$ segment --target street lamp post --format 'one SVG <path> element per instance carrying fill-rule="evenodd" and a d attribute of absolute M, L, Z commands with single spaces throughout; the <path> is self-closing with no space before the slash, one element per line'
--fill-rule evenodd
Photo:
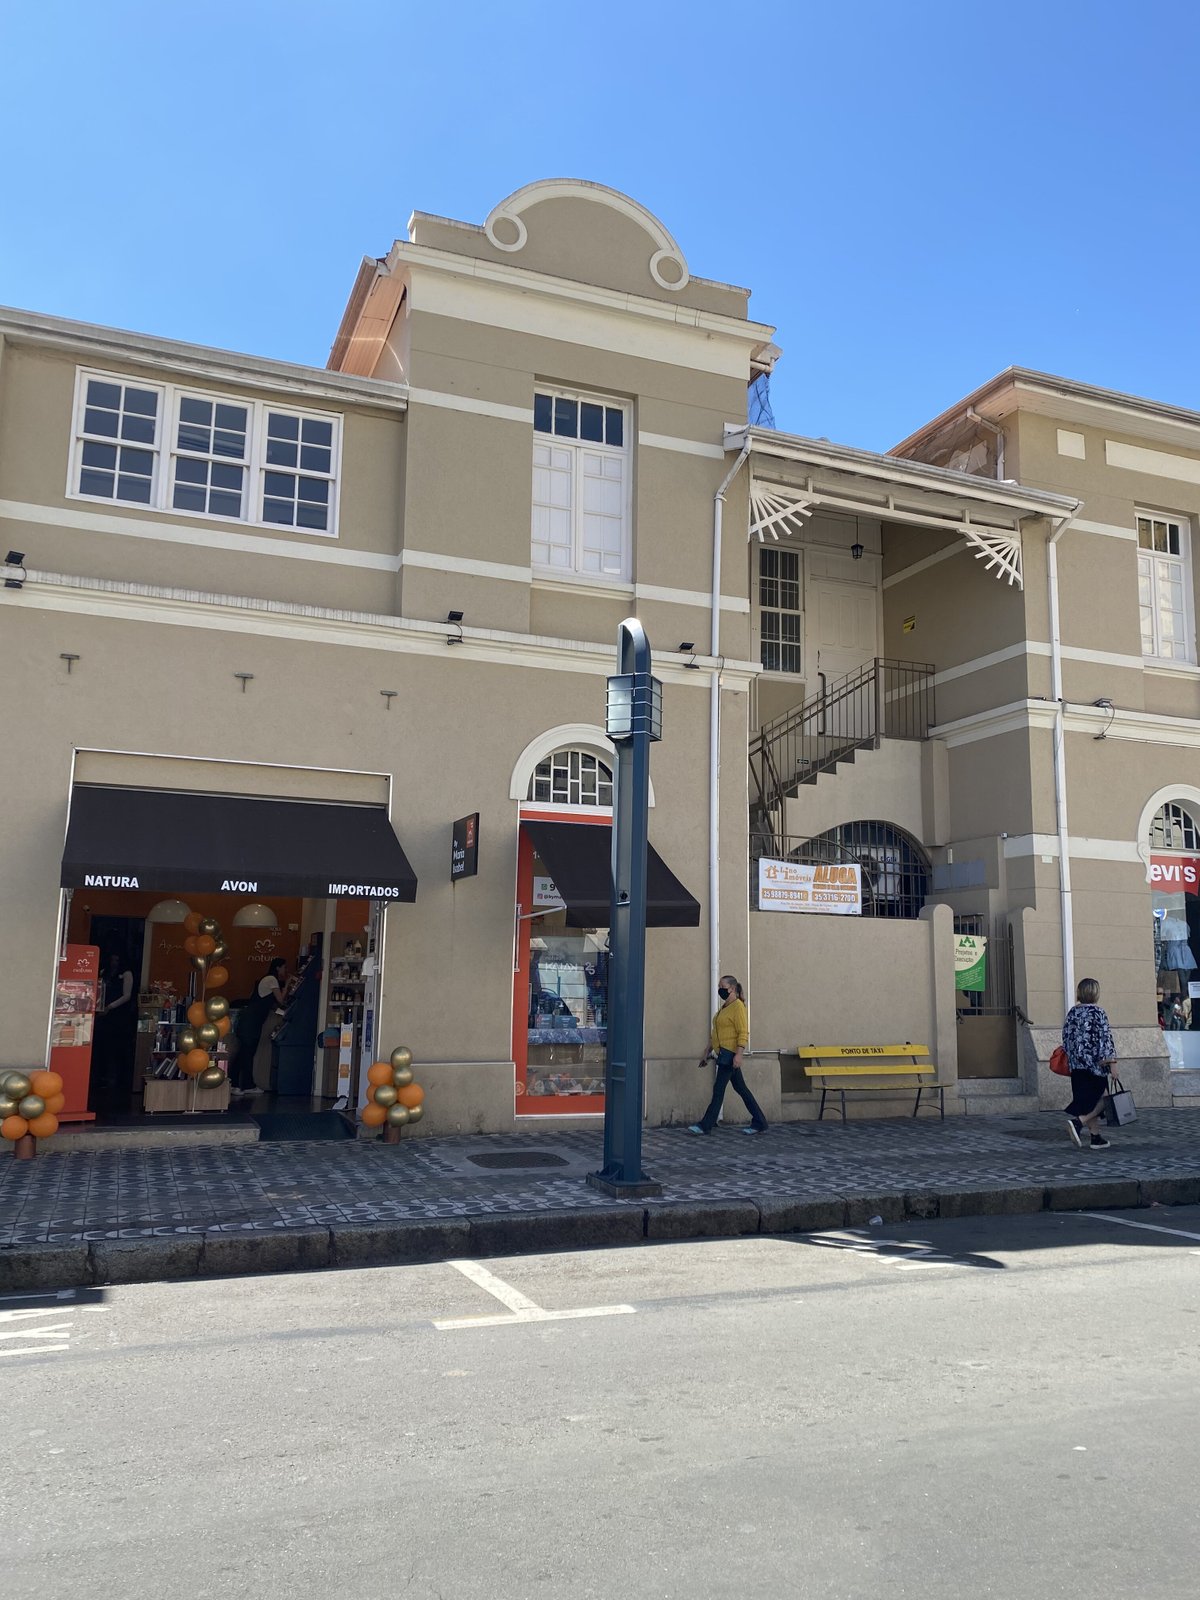
<path fill-rule="evenodd" d="M 612 1195 L 635 1198 L 661 1194 L 661 1186 L 645 1176 L 641 1163 L 643 1113 L 647 838 L 649 795 L 650 743 L 661 739 L 661 685 L 651 676 L 651 653 L 645 631 L 635 618 L 622 622 L 618 635 L 619 674 L 608 680 L 607 732 L 616 750 L 609 947 L 608 1018 L 603 1168 L 587 1178 L 589 1184 Z"/>

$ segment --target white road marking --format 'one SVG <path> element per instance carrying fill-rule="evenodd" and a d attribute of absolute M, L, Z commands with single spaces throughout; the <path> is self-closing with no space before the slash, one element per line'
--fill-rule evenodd
<path fill-rule="evenodd" d="M 982 1270 L 976 1262 L 959 1260 L 937 1249 L 927 1240 L 896 1240 L 877 1237 L 859 1228 L 811 1234 L 809 1237 L 819 1243 L 873 1258 L 900 1271 L 928 1270 L 943 1267 L 971 1270 Z M 905 1259 L 896 1259 L 897 1252 L 908 1252 Z"/>
<path fill-rule="evenodd" d="M 72 1289 L 62 1289 L 58 1291 L 44 1291 L 0 1296 L 0 1302 L 15 1300 L 42 1299 L 71 1300 L 75 1298 L 76 1291 Z"/>
<path fill-rule="evenodd" d="M 456 1260 L 448 1263 L 507 1307 L 508 1314 L 437 1320 L 432 1324 L 438 1331 L 570 1320 L 635 1313 L 635 1308 L 628 1305 L 614 1305 L 558 1311 L 547 1311 L 477 1263 L 467 1260 Z"/>
<path fill-rule="evenodd" d="M 60 1352 L 69 1349 L 69 1339 L 73 1325 L 71 1321 L 54 1323 L 38 1327 L 28 1326 L 30 1319 L 43 1319 L 61 1315 L 63 1306 L 37 1308 L 0 1309 L 0 1340 L 49 1341 L 36 1344 L 24 1343 L 18 1347 L 0 1348 L 0 1358 Z M 5 1329 L 5 1325 L 17 1323 L 25 1325 Z"/>
<path fill-rule="evenodd" d="M 1093 1220 L 1100 1220 L 1131 1228 L 1175 1236 L 1200 1241 L 1200 1233 L 1154 1225 L 1104 1214 L 1083 1214 Z"/>
<path fill-rule="evenodd" d="M 16 1356 L 35 1355 L 65 1351 L 69 1349 L 68 1343 L 25 1347 L 0 1351 L 0 1358 Z"/>

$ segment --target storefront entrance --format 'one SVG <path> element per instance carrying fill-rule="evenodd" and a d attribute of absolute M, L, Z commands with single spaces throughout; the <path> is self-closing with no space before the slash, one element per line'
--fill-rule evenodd
<path fill-rule="evenodd" d="M 570 816 L 523 806 L 519 833 L 514 963 L 513 1056 L 516 1071 L 515 1106 L 517 1116 L 602 1114 L 607 1040 L 612 828 L 610 813 Z M 648 926 L 698 926 L 701 907 L 650 846 L 647 873 Z"/>
<path fill-rule="evenodd" d="M 235 1113 L 278 1124 L 290 1114 L 355 1106 L 357 1080 L 372 1046 L 381 963 L 383 906 L 390 900 L 414 900 L 417 882 L 383 808 L 81 784 L 74 788 L 63 866 L 62 944 L 50 1040 L 51 1062 L 73 1086 L 63 1120 L 122 1121 L 131 1117 Z M 194 953 L 196 926 L 207 918 L 221 925 L 220 989 L 228 1008 L 205 1045 L 226 1077 L 208 1085 L 180 1070 L 186 1032 L 205 1020 Z"/>

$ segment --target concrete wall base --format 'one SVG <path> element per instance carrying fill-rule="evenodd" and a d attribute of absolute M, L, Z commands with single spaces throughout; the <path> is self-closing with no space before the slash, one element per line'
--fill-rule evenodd
<path fill-rule="evenodd" d="M 1117 1073 L 1140 1107 L 1170 1106 L 1172 1102 L 1168 1053 L 1162 1032 L 1158 1027 L 1135 1026 L 1113 1028 L 1117 1051 Z M 1021 1027 L 1021 1043 L 1023 1078 L 1027 1091 L 1037 1094 L 1039 1109 L 1060 1110 L 1070 1099 L 1069 1081 L 1049 1071 L 1049 1056 L 1061 1042 L 1061 1029 L 1036 1027 L 1026 1024 Z"/>

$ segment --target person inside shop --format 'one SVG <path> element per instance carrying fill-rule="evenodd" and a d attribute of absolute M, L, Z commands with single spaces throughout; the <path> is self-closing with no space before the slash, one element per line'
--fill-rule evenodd
<path fill-rule="evenodd" d="M 239 1011 L 234 1026 L 236 1045 L 232 1076 L 234 1092 L 241 1096 L 252 1096 L 258 1091 L 254 1075 L 254 1062 L 264 1027 L 272 1012 L 282 1012 L 284 1000 L 284 986 L 287 980 L 287 962 L 282 958 L 275 958 L 270 964 L 267 974 L 260 980 L 252 997 Z"/>
<path fill-rule="evenodd" d="M 138 1016 L 132 964 L 121 949 L 109 949 L 102 959 L 93 1034 L 89 1108 L 98 1114 L 128 1112 L 131 1107 L 135 1066 Z"/>

